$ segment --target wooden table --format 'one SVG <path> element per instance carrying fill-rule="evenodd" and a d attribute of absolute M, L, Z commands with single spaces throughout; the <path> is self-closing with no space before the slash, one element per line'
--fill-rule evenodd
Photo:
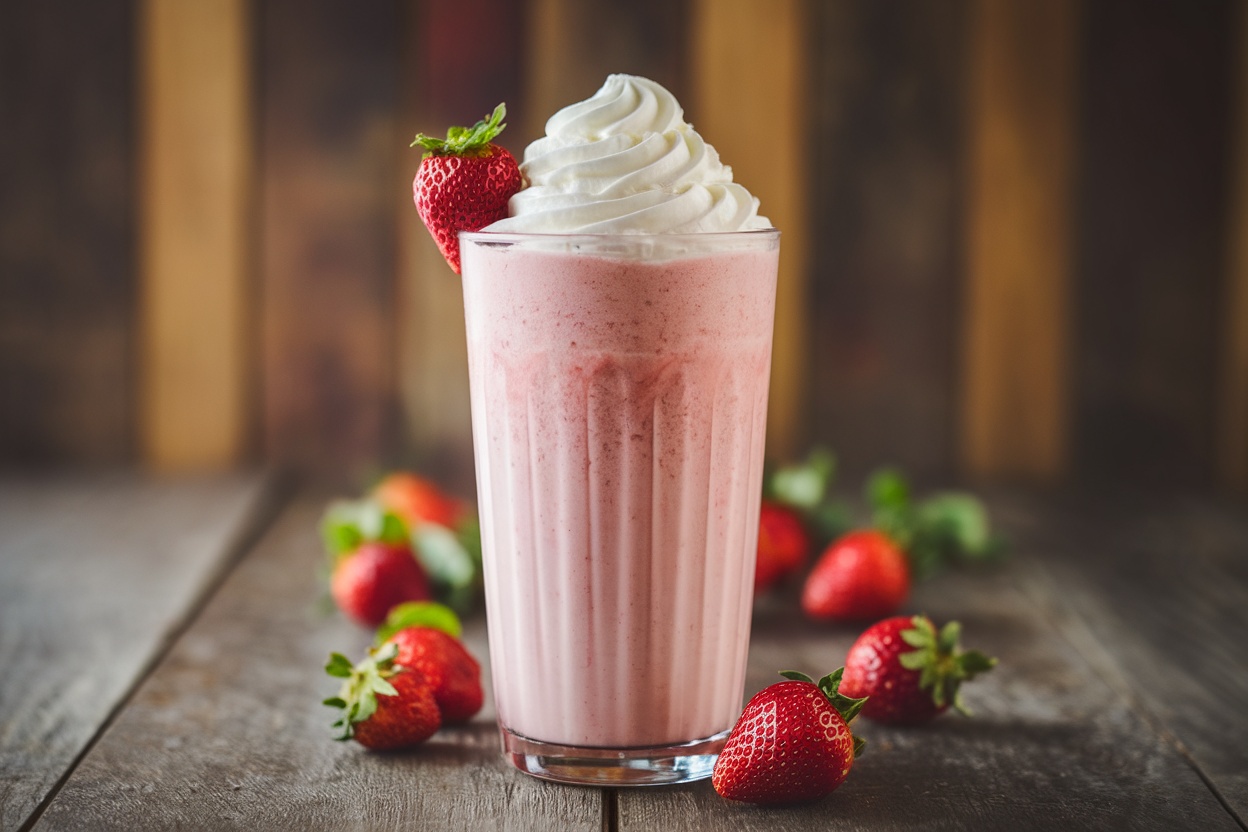
<path fill-rule="evenodd" d="M 329 650 L 362 651 L 368 635 L 323 608 L 316 523 L 324 496 L 285 494 L 259 475 L 162 482 L 131 475 L 2 479 L 0 488 L 0 829 L 606 829 L 1243 829 L 1248 811 L 1248 516 L 1244 505 L 1192 498 L 1089 499 L 1002 494 L 992 499 L 997 519 L 1015 541 L 1015 557 L 996 572 L 946 575 L 916 589 L 911 608 L 963 621 L 966 639 L 1000 657 L 1000 669 L 966 689 L 975 719 L 947 716 L 926 728 L 902 730 L 858 724 L 871 745 L 842 788 L 821 803 L 764 810 L 720 800 L 707 783 L 647 790 L 605 790 L 551 785 L 513 771 L 500 757 L 491 703 L 467 728 L 445 729 L 415 753 L 375 754 L 329 740 L 329 711 L 318 702 L 337 688 L 321 669 Z M 756 610 L 747 692 L 769 684 L 782 667 L 819 673 L 840 665 L 855 631 L 805 623 L 789 600 L 767 599 Z M 483 620 L 470 620 L 467 638 L 476 655 L 486 657 Z"/>

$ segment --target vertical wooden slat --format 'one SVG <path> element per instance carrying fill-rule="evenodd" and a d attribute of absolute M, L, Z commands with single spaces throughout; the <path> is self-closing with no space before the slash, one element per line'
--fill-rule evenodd
<path fill-rule="evenodd" d="M 1232 178 L 1230 174 L 1232 3 L 1222 0 L 1193 3 L 1139 3 L 1132 0 L 1101 0 L 1083 7 L 1078 176 L 1078 241 L 1073 300 L 1077 313 L 1074 421 L 1071 454 L 1084 476 L 1105 481 L 1207 486 L 1215 481 L 1221 314 L 1228 253 L 1224 235 Z"/>
<path fill-rule="evenodd" d="M 542 135 L 546 119 L 558 109 L 587 97 L 612 73 L 628 73 L 649 77 L 668 88 L 683 104 L 688 104 L 686 47 L 687 3 L 670 0 L 636 0 L 615 4 L 579 2 L 575 0 L 530 0 L 527 26 L 526 99 L 528 106 L 519 126 L 527 142 Z"/>
<path fill-rule="evenodd" d="M 140 329 L 141 389 L 139 413 L 141 458 L 160 469 L 219 467 L 240 461 L 246 437 L 249 231 L 252 227 L 250 188 L 250 4 L 245 0 L 208 0 L 192 3 L 144 0 L 140 4 L 141 125 L 140 260 Z"/>
<path fill-rule="evenodd" d="M 398 174 L 394 180 L 398 249 L 397 301 L 398 385 L 407 461 L 434 474 L 463 493 L 471 493 L 473 471 L 465 328 L 461 282 L 446 263 L 419 218 L 412 201 L 412 182 L 420 163 L 421 149 L 407 147 L 416 132 L 441 136 L 451 124 L 471 124 L 504 100 L 508 106 L 508 125 L 498 142 L 519 156 L 524 145 L 517 123 L 526 113 L 520 94 L 520 55 L 523 6 L 510 0 L 462 0 L 454 4 L 409 0 L 403 7 L 398 134 L 402 140 L 396 144 Z M 473 60 L 460 60 L 469 53 Z"/>
<path fill-rule="evenodd" d="M 962 441 L 964 464 L 974 474 L 1054 478 L 1066 469 L 1068 448 L 1068 304 L 1072 233 L 1070 220 L 1074 147 L 1077 5 L 1073 0 L 976 0 L 972 6 L 970 55 L 968 245 Z"/>
<path fill-rule="evenodd" d="M 6 3 L 0 21 L 0 467 L 58 464 L 116 465 L 133 460 L 134 345 L 132 334 L 134 297 L 133 188 L 134 151 L 132 146 L 134 17 L 131 4 L 50 0 L 38 3 Z"/>
<path fill-rule="evenodd" d="M 809 23 L 805 3 L 794 0 L 760 3 L 749 0 L 695 0 L 690 18 L 693 95 L 687 104 L 688 118 L 734 170 L 734 178 L 760 198 L 763 212 L 783 232 L 767 435 L 768 454 L 773 457 L 790 457 L 805 444 L 805 419 L 808 322 L 806 318 L 809 247 L 806 210 L 810 145 L 807 122 L 807 34 Z"/>
<path fill-rule="evenodd" d="M 964 136 L 966 4 L 963 0 L 911 0 L 900 15 L 896 6 L 863 0 L 823 0 L 812 5 L 810 114 L 808 168 L 813 183 L 809 211 L 812 230 L 810 304 L 810 354 L 807 383 L 813 440 L 835 449 L 844 477 L 851 482 L 872 468 L 892 462 L 925 479 L 946 478 L 956 465 L 961 279 L 962 165 Z"/>
<path fill-rule="evenodd" d="M 400 11 L 395 4 L 305 3 L 298 0 L 271 0 L 262 4 L 260 49 L 262 202 L 261 281 L 261 346 L 263 377 L 263 450 L 268 462 L 343 477 L 364 477 L 391 448 L 395 418 L 394 201 L 396 148 L 403 142 L 396 124 Z"/>
<path fill-rule="evenodd" d="M 1218 474 L 1224 484 L 1242 491 L 1248 490 L 1248 4 L 1242 3 L 1236 5 L 1234 39 L 1237 61 L 1231 87 L 1233 92 L 1231 115 L 1235 123 L 1231 152 L 1233 173 L 1228 233 L 1230 247 L 1223 322 L 1223 350 L 1219 422 Z"/>

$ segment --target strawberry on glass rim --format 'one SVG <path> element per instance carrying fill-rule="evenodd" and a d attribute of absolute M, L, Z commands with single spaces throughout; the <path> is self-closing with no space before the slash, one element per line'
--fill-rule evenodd
<path fill-rule="evenodd" d="M 421 146 L 426 150 L 413 183 L 413 199 L 419 214 L 446 260 L 457 275 L 461 272 L 458 233 L 462 231 L 478 231 L 508 215 L 508 200 L 524 185 L 517 161 L 511 153 L 492 141 L 504 130 L 505 105 L 500 103 L 490 116 L 469 128 L 457 126 L 450 128 L 444 140 L 418 133 L 411 146 Z"/>

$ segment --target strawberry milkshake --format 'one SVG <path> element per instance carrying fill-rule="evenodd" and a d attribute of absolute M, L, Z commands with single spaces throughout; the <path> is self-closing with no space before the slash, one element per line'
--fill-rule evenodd
<path fill-rule="evenodd" d="M 709 776 L 714 758 L 741 708 L 753 591 L 779 235 L 758 212 L 758 204 L 689 124 L 670 92 L 645 79 L 615 74 L 593 97 L 556 113 L 520 165 L 528 185 L 511 198 L 508 217 L 477 233 L 460 234 L 492 673 L 505 752 L 519 768 L 550 780 L 621 785 L 677 782 Z"/>

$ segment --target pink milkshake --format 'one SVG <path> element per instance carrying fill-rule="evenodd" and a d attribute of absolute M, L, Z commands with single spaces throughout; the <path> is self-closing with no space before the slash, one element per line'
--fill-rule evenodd
<path fill-rule="evenodd" d="M 460 235 L 492 674 L 505 751 L 518 768 L 549 779 L 619 785 L 675 782 L 709 776 L 717 752 L 741 709 L 752 602 L 779 240 L 748 195 L 686 124 L 675 102 L 618 101 L 642 80 L 614 75 L 589 105 L 598 114 L 652 110 L 678 126 L 628 132 L 630 149 L 660 136 L 659 163 L 676 148 L 678 168 L 710 170 L 710 183 L 638 190 L 635 183 L 605 209 L 602 187 L 590 194 L 543 191 L 541 161 L 550 151 L 562 159 L 553 178 L 580 183 L 589 173 L 565 174 L 567 160 L 600 164 L 601 149 L 552 134 L 525 155 L 533 187 L 512 199 L 515 216 L 479 233 Z M 579 217 L 596 233 L 513 233 L 532 225 L 531 206 L 541 222 Z M 617 233 L 612 212 L 671 220 L 676 228 L 648 234 L 633 215 Z M 693 215 L 712 217 L 707 229 Z"/>

